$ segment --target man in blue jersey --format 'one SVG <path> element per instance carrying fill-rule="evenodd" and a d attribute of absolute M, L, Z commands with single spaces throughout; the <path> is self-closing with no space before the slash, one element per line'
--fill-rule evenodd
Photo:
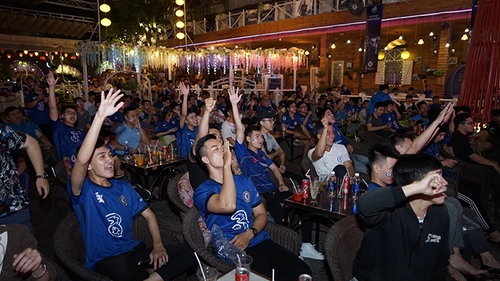
<path fill-rule="evenodd" d="M 29 109 L 29 116 L 30 120 L 38 125 L 44 133 L 45 135 L 49 136 L 49 140 L 52 140 L 52 129 L 50 120 L 49 115 L 49 111 L 47 105 L 48 99 L 45 91 L 41 87 L 38 82 L 35 87 L 32 88 L 32 92 L 27 95 L 25 99 L 25 108 Z"/>
<path fill-rule="evenodd" d="M 194 145 L 198 131 L 197 109 L 192 107 L 189 111 L 188 109 L 188 98 L 190 91 L 189 85 L 186 85 L 182 82 L 180 82 L 179 88 L 183 94 L 183 98 L 182 109 L 179 124 L 178 123 L 177 137 L 178 155 L 182 157 L 188 157 L 189 153 L 191 149 Z"/>
<path fill-rule="evenodd" d="M 193 201 L 210 229 L 215 224 L 219 226 L 223 232 L 226 239 L 253 258 L 252 269 L 270 278 L 274 268 L 276 271 L 275 280 L 280 281 L 296 280 L 302 274 L 311 274 L 309 267 L 293 253 L 272 241 L 268 232 L 264 229 L 267 223 L 267 216 L 266 209 L 262 203 L 258 192 L 250 179 L 245 176 L 233 176 L 231 169 L 231 161 L 232 157 L 227 140 L 224 145 L 214 136 L 210 134 L 199 139 L 196 146 L 196 154 L 199 159 L 208 169 L 210 178 L 199 186 L 195 191 Z M 238 106 L 233 106 L 233 110 Z"/>
<path fill-rule="evenodd" d="M 37 125 L 29 120 L 25 120 L 21 112 L 17 107 L 12 106 L 7 108 L 6 108 L 4 113 L 7 121 L 7 125 L 15 130 L 24 132 L 45 145 L 50 148 L 52 145 L 48 139 L 43 133 Z"/>
<path fill-rule="evenodd" d="M 141 143 L 147 145 L 150 143 L 150 138 L 146 132 L 142 127 L 141 123 L 138 116 L 138 110 L 134 107 L 128 106 L 123 109 L 124 118 L 124 122 L 116 126 L 113 130 L 117 137 L 117 140 L 112 142 L 118 155 L 123 155 L 125 147 L 125 142 L 127 140 L 130 153 L 134 153 L 138 148 Z"/>
<path fill-rule="evenodd" d="M 105 275 L 114 280 L 134 281 L 139 280 L 171 280 L 195 266 L 194 254 L 186 244 L 177 244 L 164 247 L 161 238 L 155 214 L 151 210 L 127 182 L 118 180 L 110 180 L 114 175 L 114 163 L 111 153 L 102 140 L 98 140 L 99 132 L 105 119 L 118 110 L 122 103 L 116 104 L 121 96 L 118 92 L 114 94 L 111 90 L 107 97 L 101 92 L 102 102 L 86 137 L 79 151 L 68 185 L 68 189 L 74 209 L 80 224 L 80 229 L 85 243 L 85 267 Z M 146 219 L 153 242 L 153 248 L 147 248 L 143 242 L 133 238 L 133 219 L 140 215 Z M 138 264 L 144 260 L 151 268 Z"/>
<path fill-rule="evenodd" d="M 61 109 L 61 114 L 59 117 L 55 94 L 55 87 L 58 80 L 54 77 L 54 73 L 50 71 L 47 77 L 47 82 L 49 85 L 49 98 L 50 118 L 52 123 L 54 143 L 56 147 L 59 160 L 64 160 L 65 166 L 68 173 L 70 172 L 76 157 L 76 148 L 82 143 L 86 133 L 82 130 L 75 127 L 77 119 L 77 109 L 73 106 L 66 106 Z"/>
<path fill-rule="evenodd" d="M 234 119 L 236 127 L 236 133 L 235 152 L 242 174 L 250 178 L 255 186 L 258 192 L 265 198 L 267 209 L 277 223 L 283 224 L 284 211 L 281 205 L 285 199 L 293 195 L 285 184 L 279 168 L 271 160 L 262 149 L 264 140 L 260 127 L 256 126 L 251 126 L 244 129 L 239 113 L 238 102 L 240 98 L 237 91 L 231 90 L 229 95 L 234 114 Z M 322 260 L 324 259 L 323 254 L 317 251 L 311 243 L 312 220 L 302 220 L 302 241 L 301 256 L 307 258 Z M 278 183 L 278 188 L 271 179 L 269 170 L 271 170 Z M 248 146 L 244 145 L 246 139 Z"/>
<path fill-rule="evenodd" d="M 372 114 L 373 114 L 375 108 L 375 104 L 379 102 L 383 102 L 387 100 L 392 100 L 391 96 L 389 94 L 389 87 L 387 84 L 383 84 L 379 86 L 379 90 L 375 95 L 371 97 L 370 102 L 366 111 L 366 115 L 368 116 Z"/>

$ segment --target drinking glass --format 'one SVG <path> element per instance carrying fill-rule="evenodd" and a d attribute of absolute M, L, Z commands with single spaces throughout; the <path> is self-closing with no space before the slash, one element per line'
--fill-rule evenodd
<path fill-rule="evenodd" d="M 315 206 L 318 204 L 316 200 L 321 183 L 319 177 L 315 177 L 311 186 L 310 187 L 310 191 L 311 199 L 310 204 L 314 206 Z"/>

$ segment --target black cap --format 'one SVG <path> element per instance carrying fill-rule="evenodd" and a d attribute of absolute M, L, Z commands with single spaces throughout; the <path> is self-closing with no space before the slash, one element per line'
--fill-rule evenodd
<path fill-rule="evenodd" d="M 276 115 L 277 114 L 269 110 L 264 110 L 259 113 L 258 113 L 257 117 L 257 121 L 259 122 L 264 119 L 268 118 L 269 119 L 274 119 L 274 118 Z"/>

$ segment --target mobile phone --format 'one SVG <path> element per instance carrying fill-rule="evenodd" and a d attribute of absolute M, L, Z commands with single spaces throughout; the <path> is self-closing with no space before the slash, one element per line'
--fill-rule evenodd
<path fill-rule="evenodd" d="M 144 261 L 139 261 L 138 264 L 138 266 L 151 267 L 153 267 L 154 264 L 152 262 L 150 265 L 150 260 L 142 260 Z"/>

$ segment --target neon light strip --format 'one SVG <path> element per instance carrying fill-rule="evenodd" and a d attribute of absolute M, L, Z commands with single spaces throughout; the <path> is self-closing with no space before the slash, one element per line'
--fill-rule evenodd
<path fill-rule="evenodd" d="M 345 27 L 349 27 L 350 29 L 354 29 L 353 26 L 361 25 L 365 25 L 367 21 L 360 21 L 356 22 L 352 22 L 332 25 L 315 27 L 305 28 L 293 30 L 268 33 L 258 36 L 263 39 L 274 36 L 285 37 L 287 35 L 299 33 L 318 32 L 324 29 L 332 29 Z M 399 20 L 404 20 L 437 16 L 453 15 L 458 14 L 468 13 L 472 11 L 472 7 L 468 9 L 446 11 L 429 13 L 425 14 L 404 16 L 384 19 L 382 19 L 382 22 L 389 22 Z M 225 42 L 240 41 L 247 39 L 255 39 L 255 35 L 246 35 L 248 36 L 243 36 L 224 39 L 205 42 L 186 44 L 188 45 L 180 45 L 175 47 L 175 49 L 205 45 L 211 45 L 225 43 Z"/>

